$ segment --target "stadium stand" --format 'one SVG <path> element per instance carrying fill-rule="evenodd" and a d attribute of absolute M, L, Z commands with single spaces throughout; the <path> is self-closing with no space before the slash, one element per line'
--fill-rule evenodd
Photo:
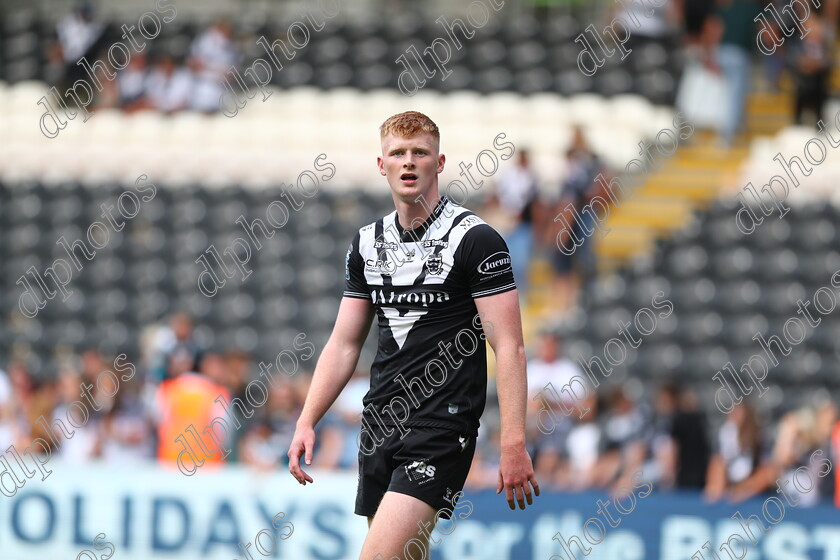
<path fill-rule="evenodd" d="M 343 287 L 345 247 L 359 227 L 394 209 L 374 165 L 379 146 L 376 127 L 385 117 L 410 108 L 428 113 L 440 125 L 448 166 L 440 185 L 458 178 L 458 162 L 472 162 L 502 132 L 519 150 L 527 148 L 546 208 L 556 203 L 568 171 L 565 156 L 578 129 L 606 169 L 617 175 L 660 130 L 673 127 L 675 91 L 684 62 L 679 33 L 638 48 L 624 61 L 612 60 L 589 80 L 577 69 L 574 39 L 590 20 L 560 9 L 546 22 L 524 13 L 489 24 L 452 57 L 453 76 L 445 81 L 435 78 L 411 98 L 395 88 L 402 67 L 392 62 L 412 44 L 422 49 L 441 33 L 429 18 L 397 17 L 389 25 L 370 17 L 331 22 L 330 32 L 316 34 L 288 68 L 273 74 L 267 101 L 256 95 L 232 119 L 220 113 L 135 111 L 97 106 L 90 121 L 71 120 L 56 140 L 38 130 L 43 108 L 36 104 L 58 76 L 46 48 L 53 39 L 56 14 L 24 5 L 0 11 L 0 197 L 0 326 L 0 397 L 7 369 L 13 396 L 0 404 L 0 441 L 6 444 L 13 422 L 3 420 L 4 405 L 15 414 L 14 428 L 24 442 L 37 436 L 35 402 L 47 416 L 61 409 L 60 383 L 81 368 L 88 379 L 122 351 L 139 364 L 137 408 L 121 403 L 114 409 L 145 434 L 134 451 L 146 461 L 154 460 L 155 407 L 144 393 L 166 376 L 170 356 L 154 353 L 176 336 L 167 324 L 178 311 L 193 319 L 196 363 L 206 350 L 230 378 L 214 380 L 240 398 L 259 361 L 273 361 L 280 347 L 302 332 L 320 351 L 331 330 Z M 709 463 L 735 425 L 759 422 L 762 434 L 752 442 L 755 458 L 746 477 L 793 467 L 774 456 L 779 428 L 820 410 L 840 402 L 840 313 L 831 313 L 767 373 L 768 394 L 729 416 L 720 414 L 713 375 L 729 361 L 737 367 L 762 350 L 755 337 L 777 335 L 797 312 L 797 300 L 808 300 L 840 270 L 840 159 L 832 153 L 784 202 L 792 207 L 783 220 L 773 213 L 750 235 L 738 229 L 739 193 L 749 181 L 760 187 L 781 171 L 773 157 L 799 155 L 816 130 L 792 124 L 790 84 L 785 77 L 780 91 L 750 93 L 745 129 L 734 146 L 722 147 L 709 132 L 700 130 L 656 166 L 630 198 L 613 207 L 605 225 L 612 233 L 596 242 L 597 267 L 568 311 L 551 305 L 553 244 L 542 242 L 530 267 L 530 288 L 522 304 L 529 356 L 543 355 L 543 332 L 555 333 L 562 343 L 555 360 L 570 357 L 572 369 L 602 353 L 606 343 L 660 290 L 675 308 L 610 374 L 589 402 L 595 411 L 587 421 L 564 418 L 550 438 L 535 434 L 536 410 L 530 410 L 531 450 L 549 491 L 612 490 L 628 473 L 617 467 L 616 450 L 640 445 L 645 467 L 658 460 L 656 449 L 678 413 L 662 404 L 662 392 L 697 401 L 687 414 L 704 443 L 692 485 L 680 485 L 674 464 L 657 472 L 656 490 L 691 488 L 699 495 Z M 236 272 L 212 298 L 201 293 L 199 256 L 213 246 L 220 253 L 246 234 L 236 218 L 263 219 L 270 204 L 288 195 L 289 186 L 323 152 L 337 172 L 257 250 L 252 245 L 249 279 Z M 72 277 L 66 302 L 58 294 L 31 318 L 21 312 L 22 277 L 30 284 L 58 259 L 70 259 L 57 240 L 86 239 L 91 222 L 103 220 L 101 205 L 112 203 L 143 173 L 157 194 Z M 233 438 L 237 448 L 228 462 L 279 470 L 311 373 L 305 370 Z M 321 428 L 317 466 L 348 470 L 355 465 L 358 412 L 348 398 Z M 262 14 L 256 1 L 233 18 L 240 71 L 262 55 L 255 38 L 283 36 L 290 14 Z M 498 409 L 490 397 L 469 489 L 494 488 L 498 471 Z M 156 51 L 183 58 L 211 17 L 185 12 L 156 39 Z M 368 342 L 350 393 L 364 395 L 375 339 Z M 496 174 L 465 205 L 484 213 L 498 181 Z M 801 419 L 811 447 L 828 444 L 822 429 Z M 570 480 L 567 462 L 593 475 L 584 482 Z M 108 37 L 118 33 L 117 8 L 106 16 Z M 101 440 L 114 445 L 116 438 L 102 429 Z M 83 460 L 108 458 L 91 451 Z"/>

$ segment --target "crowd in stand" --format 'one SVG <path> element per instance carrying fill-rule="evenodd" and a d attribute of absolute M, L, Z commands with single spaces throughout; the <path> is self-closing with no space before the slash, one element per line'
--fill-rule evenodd
<path fill-rule="evenodd" d="M 185 110 L 207 113 L 219 112 L 219 100 L 222 94 L 225 73 L 238 62 L 239 52 L 234 40 L 230 23 L 221 18 L 198 34 L 192 41 L 185 57 L 177 57 L 167 50 L 149 46 L 129 57 L 127 66 L 116 73 L 114 81 L 102 81 L 103 91 L 99 92 L 96 103 L 97 107 L 117 107 L 129 112 L 148 109 L 170 114 Z M 58 22 L 55 41 L 49 55 L 61 83 L 66 87 L 72 86 L 75 80 L 87 77 L 84 68 L 77 63 L 83 58 L 91 62 L 105 58 L 109 46 L 105 25 L 97 18 L 91 3 L 80 3 L 77 8 Z"/>
<path fill-rule="evenodd" d="M 566 491 L 596 489 L 618 493 L 638 476 L 661 490 L 701 490 L 707 499 L 737 501 L 776 490 L 778 481 L 795 475 L 813 480 L 813 488 L 799 493 L 803 506 L 830 500 L 835 491 L 836 470 L 826 474 L 826 466 L 840 462 L 840 416 L 834 403 L 826 399 L 787 413 L 773 426 L 746 401 L 736 408 L 714 432 L 693 390 L 669 381 L 642 398 L 626 386 L 604 386 L 590 392 L 578 410 L 590 410 L 582 418 L 576 412 L 561 419 L 550 432 L 537 427 L 541 401 L 534 398 L 549 381 L 558 389 L 583 372 L 575 362 L 563 356 L 561 341 L 550 331 L 539 336 L 528 365 L 529 388 L 528 441 L 542 488 Z M 100 461 L 112 464 L 156 461 L 174 468 L 180 447 L 172 436 L 193 424 L 200 433 L 214 416 L 223 416 L 232 429 L 215 432 L 230 455 L 197 456 L 211 464 L 238 463 L 257 470 L 285 472 L 289 461 L 286 455 L 312 374 L 302 370 L 274 388 L 263 406 L 254 407 L 249 418 L 245 386 L 259 374 L 248 354 L 238 351 L 221 354 L 203 348 L 194 339 L 190 318 L 177 313 L 167 326 L 156 328 L 148 338 L 137 374 L 111 397 L 94 390 L 92 398 L 102 406 L 69 438 L 60 440 L 52 455 L 73 464 Z M 25 449 L 36 438 L 45 436 L 46 426 L 68 419 L 68 405 L 80 399 L 80 383 L 96 386 L 96 378 L 113 363 L 96 350 L 88 350 L 62 364 L 56 381 L 39 381 L 20 363 L 12 363 L 0 375 L 0 445 Z M 370 384 L 367 374 L 359 369 L 318 426 L 313 468 L 328 470 L 356 469 L 362 400 Z M 498 480 L 498 411 L 490 398 L 467 487 L 474 489 L 495 488 Z M 212 439 L 204 436 L 206 447 L 212 450 Z"/>

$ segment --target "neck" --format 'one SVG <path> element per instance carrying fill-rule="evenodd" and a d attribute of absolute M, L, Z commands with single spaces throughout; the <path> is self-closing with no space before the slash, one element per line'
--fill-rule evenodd
<path fill-rule="evenodd" d="M 400 199 L 395 196 L 394 201 L 399 223 L 406 230 L 410 230 L 422 223 L 429 217 L 439 202 L 440 198 L 437 188 L 433 188 L 425 195 L 421 194 L 414 200 L 408 202 Z"/>

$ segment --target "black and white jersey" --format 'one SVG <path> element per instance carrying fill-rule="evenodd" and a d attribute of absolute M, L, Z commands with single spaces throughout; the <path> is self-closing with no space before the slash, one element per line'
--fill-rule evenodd
<path fill-rule="evenodd" d="M 515 289 L 508 248 L 499 234 L 476 215 L 443 197 L 424 223 L 407 231 L 399 224 L 396 211 L 360 229 L 347 252 L 345 297 L 369 299 L 375 305 L 378 321 L 378 350 L 371 368 L 371 388 L 364 398 L 365 418 L 371 422 L 388 425 L 395 423 L 381 410 L 389 406 L 400 417 L 404 416 L 400 399 L 410 407 L 409 420 L 400 424 L 448 428 L 476 433 L 486 400 L 487 371 L 485 334 L 473 300 Z"/>

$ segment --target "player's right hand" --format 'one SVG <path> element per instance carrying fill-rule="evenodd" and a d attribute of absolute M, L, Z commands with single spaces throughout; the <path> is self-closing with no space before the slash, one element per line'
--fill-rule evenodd
<path fill-rule="evenodd" d="M 307 465 L 311 465 L 313 451 L 315 444 L 315 433 L 313 428 L 304 428 L 298 427 L 296 430 L 288 452 L 290 472 L 300 484 L 305 486 L 307 482 L 313 483 L 313 479 L 301 468 L 300 463 L 301 454 L 303 456 Z"/>

